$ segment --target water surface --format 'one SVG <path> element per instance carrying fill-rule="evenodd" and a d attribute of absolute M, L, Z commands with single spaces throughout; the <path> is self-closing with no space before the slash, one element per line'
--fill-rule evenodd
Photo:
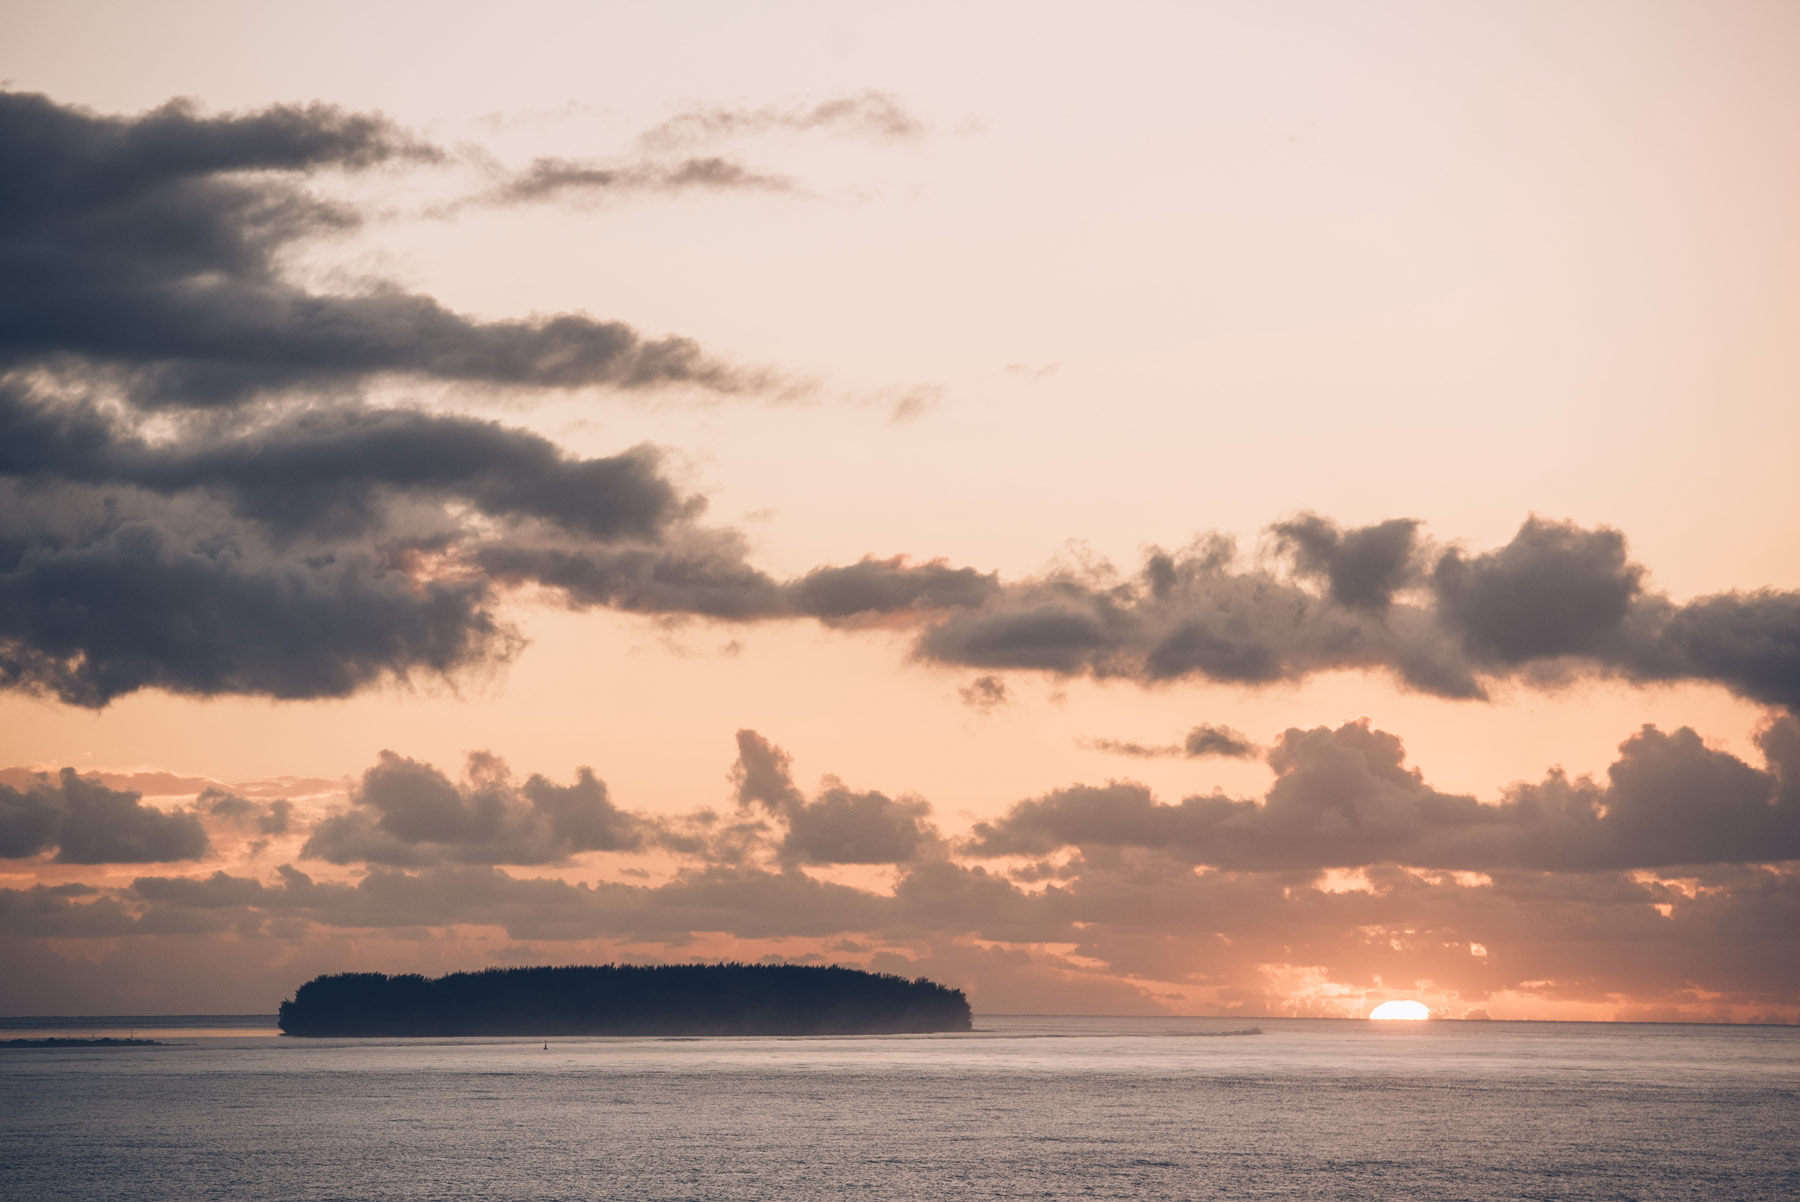
<path fill-rule="evenodd" d="M 1255 1021 L 1262 1034 L 1239 1035 L 1245 1020 L 980 1017 L 972 1034 L 891 1037 L 630 1039 L 293 1040 L 272 1035 L 267 1018 L 117 1019 L 167 1047 L 8 1051 L 0 1055 L 0 1197 L 43 1199 L 828 1199 L 848 1198 L 1791 1199 L 1800 1196 L 1800 1031 L 1792 1028 L 1522 1023 Z M 50 1034 L 117 1034 L 98 1019 Z M 7 1019 L 0 1037 L 43 1032 Z"/>

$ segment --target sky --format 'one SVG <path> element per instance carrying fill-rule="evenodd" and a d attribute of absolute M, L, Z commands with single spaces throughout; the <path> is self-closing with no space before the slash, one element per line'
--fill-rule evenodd
<path fill-rule="evenodd" d="M 853 964 L 963 987 L 977 1011 L 1355 1016 L 1402 997 L 1448 1017 L 1800 1022 L 1800 507 L 1791 502 L 1800 392 L 1800 10 L 1781 2 L 1580 4 L 831 5 L 12 3 L 0 7 L 0 946 L 3 1014 L 266 1012 L 317 972 L 726 959 Z"/>

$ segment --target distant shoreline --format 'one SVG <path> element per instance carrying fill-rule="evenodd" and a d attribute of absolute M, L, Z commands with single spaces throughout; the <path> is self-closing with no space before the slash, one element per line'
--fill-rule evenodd
<path fill-rule="evenodd" d="M 166 1046 L 161 1041 L 146 1039 L 106 1037 L 48 1037 L 44 1038 L 23 1038 L 0 1040 L 0 1048 L 81 1048 Z"/>

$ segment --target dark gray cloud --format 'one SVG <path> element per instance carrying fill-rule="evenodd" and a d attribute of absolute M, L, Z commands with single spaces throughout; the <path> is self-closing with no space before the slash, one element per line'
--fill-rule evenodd
<path fill-rule="evenodd" d="M 1182 746 L 1184 754 L 1190 757 L 1218 756 L 1232 758 L 1243 758 L 1254 754 L 1257 749 L 1243 734 L 1229 727 L 1201 724 L 1190 729 L 1184 738 Z"/>
<path fill-rule="evenodd" d="M 1134 758 L 1198 758 L 1210 756 L 1242 758 L 1254 755 L 1258 749 L 1255 744 L 1240 732 L 1228 727 L 1203 724 L 1191 728 L 1180 743 L 1148 744 L 1133 741 L 1098 738 L 1081 740 L 1082 744 L 1093 749 Z"/>
<path fill-rule="evenodd" d="M 1607 528 L 1592 530 L 1532 517 L 1501 549 L 1469 557 L 1452 548 L 1437 561 L 1431 581 L 1439 618 L 1475 659 L 1507 665 L 1560 656 L 1618 654 L 1614 646 L 1640 593 L 1643 570 L 1628 561 L 1623 535 Z"/>
<path fill-rule="evenodd" d="M 688 158 L 671 164 L 648 161 L 609 163 L 547 157 L 535 159 L 530 166 L 483 195 L 480 200 L 487 204 L 510 205 L 551 202 L 595 203 L 629 195 L 732 191 L 793 192 L 797 185 L 787 177 L 761 172 L 735 161 L 718 157 Z"/>
<path fill-rule="evenodd" d="M 642 134 L 639 141 L 648 149 L 660 150 L 698 142 L 778 130 L 809 131 L 821 130 L 896 140 L 917 137 L 925 126 L 905 110 L 894 96 L 872 91 L 857 95 L 836 98 L 808 106 L 737 108 L 718 106 L 692 108 L 677 114 Z"/>
<path fill-rule="evenodd" d="M 443 157 L 382 118 L 313 105 L 210 118 L 181 103 L 137 117 L 104 117 L 33 95 L 0 92 L 0 684 L 95 707 L 140 688 L 298 698 L 343 695 L 381 680 L 445 675 L 505 661 L 520 642 L 495 612 L 496 586 L 479 565 L 482 544 L 561 545 L 619 562 L 683 563 L 703 541 L 717 560 L 730 535 L 704 536 L 692 526 L 702 502 L 677 492 L 649 448 L 583 460 L 537 435 L 470 418 L 315 400 L 242 409 L 235 402 L 300 385 L 350 384 L 384 372 L 545 387 L 683 382 L 731 389 L 745 384 L 683 341 L 646 342 L 624 326 L 572 316 L 476 323 L 392 287 L 341 295 L 312 294 L 280 276 L 278 257 L 299 239 L 355 225 L 357 214 L 318 200 L 303 187 L 309 175 Z M 146 421 L 137 405 L 182 407 Z M 663 597 L 654 608 L 686 611 L 682 599 Z"/>
<path fill-rule="evenodd" d="M 0 783 L 0 858 L 26 858 L 56 848 L 55 862 L 70 864 L 142 863 L 193 860 L 206 856 L 212 849 L 198 817 L 188 811 L 166 811 L 142 804 L 139 792 L 111 789 L 66 767 L 55 777 L 39 774 L 22 790 Z"/>
<path fill-rule="evenodd" d="M 647 339 L 625 324 L 572 314 L 486 323 L 453 312 L 431 298 L 377 282 L 355 293 L 317 294 L 281 277 L 279 253 L 301 240 L 355 227 L 359 216 L 306 192 L 303 180 L 317 170 L 364 171 L 380 165 L 442 157 L 382 118 L 314 105 L 208 118 L 181 101 L 136 117 L 103 116 L 34 94 L 3 92 L 0 100 L 0 368 L 77 364 L 107 371 L 138 403 L 163 406 L 220 406 L 291 387 L 352 384 L 383 373 L 546 389 L 601 385 L 628 390 L 682 384 L 726 393 L 761 389 L 771 377 L 719 364 L 687 338 Z"/>
<path fill-rule="evenodd" d="M 501 588 L 542 586 L 572 605 L 742 621 L 804 616 L 839 625 L 894 619 L 920 624 L 919 657 L 988 673 L 1020 669 L 1161 683 L 1197 678 L 1256 686 L 1342 669 L 1376 670 L 1441 697 L 1481 698 L 1490 679 L 1550 680 L 1597 672 L 1640 681 L 1708 680 L 1768 704 L 1800 707 L 1800 593 L 1730 593 L 1680 604 L 1650 591 L 1618 532 L 1531 519 L 1506 546 L 1479 554 L 1451 548 L 1429 565 L 1412 518 L 1347 529 L 1310 513 L 1272 527 L 1277 560 L 1248 562 L 1217 537 L 1172 554 L 1154 550 L 1131 577 L 1083 567 L 1010 583 L 970 568 L 871 558 L 778 581 L 748 562 L 741 536 L 697 526 L 701 503 L 672 486 L 649 449 L 583 460 L 539 436 L 471 419 L 319 401 L 312 390 L 396 374 L 542 388 L 682 383 L 723 390 L 761 387 L 763 378 L 718 365 L 682 339 L 646 341 L 625 326 L 573 315 L 480 323 L 387 285 L 337 295 L 311 292 L 280 274 L 282 254 L 305 238 L 355 226 L 359 215 L 306 190 L 309 175 L 432 162 L 443 155 L 380 117 L 313 105 L 210 118 L 179 102 L 136 117 L 107 117 L 25 93 L 0 93 L 0 628 L 0 683 L 91 706 L 139 688 L 294 697 L 339 696 L 382 680 L 442 675 L 504 661 L 519 645 L 496 611 Z M 796 109 L 696 110 L 671 120 L 651 140 L 677 141 L 777 128 L 831 128 L 905 136 L 917 126 L 891 99 L 869 94 Z M 658 187 L 754 182 L 725 160 L 698 158 L 653 167 Z M 547 159 L 518 179 L 526 194 L 606 184 L 604 169 Z M 302 387 L 283 409 L 235 404 Z M 147 424 L 124 401 L 179 409 Z"/>
<path fill-rule="evenodd" d="M 910 565 L 903 556 L 885 560 L 868 557 L 852 565 L 818 568 L 792 582 L 787 591 L 794 612 L 832 621 L 854 620 L 858 617 L 908 611 L 973 607 L 981 604 L 1000 590 L 997 574 L 955 567 L 940 561 Z"/>
<path fill-rule="evenodd" d="M 781 862 L 789 864 L 906 864 L 940 848 L 941 839 L 928 821 L 930 805 L 919 798 L 891 798 L 881 792 L 855 792 L 829 776 L 818 793 L 809 800 L 792 782 L 789 756 L 753 730 L 738 731 L 739 758 L 731 773 L 740 808 L 759 807 L 786 825 L 786 834 L 775 850 Z"/>
<path fill-rule="evenodd" d="M 980 855 L 1047 855 L 1065 847 L 1095 850 L 1139 847 L 1195 864 L 1252 871 L 1362 867 L 1386 863 L 1450 870 L 1524 869 L 1569 872 L 1800 859 L 1800 803 L 1791 782 L 1800 776 L 1800 724 L 1785 714 L 1774 719 L 1761 740 L 1767 763 L 1760 769 L 1705 745 L 1690 728 L 1668 734 L 1648 726 L 1624 742 L 1604 784 L 1553 771 L 1540 783 L 1516 786 L 1495 804 L 1435 790 L 1406 762 L 1400 738 L 1362 723 L 1284 733 L 1268 754 L 1277 779 L 1261 800 L 1235 800 L 1218 793 L 1161 804 L 1144 785 L 1126 782 L 1066 788 L 1017 804 L 998 820 L 977 824 L 968 850 Z"/>
<path fill-rule="evenodd" d="M 1642 680 L 1712 680 L 1743 696 L 1800 713 L 1800 593 L 1764 590 L 1750 593 L 1728 593 L 1704 597 L 1675 608 L 1654 600 L 1641 608 L 1665 619 L 1633 644 L 1629 673 Z"/>
<path fill-rule="evenodd" d="M 734 535 L 695 527 L 703 503 L 672 485 L 649 447 L 589 460 L 571 456 L 540 436 L 471 417 L 327 404 L 222 430 L 204 426 L 150 439 L 129 415 L 0 382 L 0 669 L 0 683 L 92 706 L 147 686 L 192 693 L 257 693 L 281 697 L 341 696 L 380 679 L 439 676 L 507 660 L 520 643 L 495 612 L 497 584 L 525 583 L 506 559 L 547 538 L 646 578 L 666 580 L 688 563 L 702 562 L 725 579 L 720 591 L 743 597 L 750 570 Z M 658 612 L 704 612 L 705 599 L 664 588 L 641 604 Z M 607 601 L 631 608 L 621 585 Z M 487 568 L 482 551 L 491 544 L 499 561 Z"/>
<path fill-rule="evenodd" d="M 416 867 L 443 864 L 546 864 L 563 862 L 580 852 L 638 850 L 643 847 L 652 824 L 615 806 L 604 783 L 584 766 L 572 785 L 559 785 L 537 774 L 516 785 L 501 760 L 484 752 L 471 755 L 464 781 L 454 782 L 432 766 L 385 751 L 352 794 L 350 807 L 318 822 L 301 854 L 341 864 L 360 863 Z"/>
<path fill-rule="evenodd" d="M 692 532 L 671 546 L 651 548 L 589 548 L 509 542 L 482 548 L 479 565 L 494 579 L 509 583 L 537 583 L 560 591 L 571 608 L 606 607 L 645 613 L 683 613 L 740 621 L 812 616 L 833 625 L 940 610 L 976 603 L 1000 588 L 996 576 L 934 562 L 922 564 L 867 558 L 853 565 L 820 568 L 792 581 L 778 581 L 747 563 L 742 539 L 729 531 Z"/>
<path fill-rule="evenodd" d="M 974 678 L 966 685 L 958 689 L 959 696 L 964 704 L 983 711 L 990 711 L 1009 704 L 1012 700 L 1011 691 L 1001 677 L 993 674 L 983 674 Z"/>
<path fill-rule="evenodd" d="M 1395 592 L 1409 583 L 1415 570 L 1416 536 L 1420 523 L 1412 519 L 1396 519 L 1346 531 L 1327 519 L 1310 513 L 1270 527 L 1281 544 L 1294 556 L 1297 570 L 1303 575 L 1325 580 L 1331 599 L 1348 608 L 1383 610 L 1389 605 Z"/>
<path fill-rule="evenodd" d="M 492 580 L 511 585 L 536 584 L 558 591 L 567 605 L 575 609 L 602 607 L 649 614 L 690 614 L 728 620 L 753 620 L 782 614 L 786 608 L 781 584 L 744 561 L 742 542 L 737 537 L 723 533 L 694 537 L 672 547 L 586 547 L 498 541 L 481 547 L 475 562 Z"/>
<path fill-rule="evenodd" d="M 208 423 L 149 435 L 129 412 L 0 381 L 0 601 L 0 684 L 95 707 L 142 687 L 200 694 L 247 693 L 293 698 L 343 695 L 384 679 L 443 676 L 509 659 L 520 643 L 497 613 L 501 589 L 532 585 L 557 591 L 568 605 L 746 621 L 810 615 L 835 624 L 973 603 L 998 589 L 996 577 L 937 563 L 868 559 L 781 583 L 747 563 L 741 535 L 698 525 L 705 502 L 674 487 L 651 447 L 598 458 L 575 458 L 536 434 L 469 417 L 325 403 L 220 429 Z"/>
<path fill-rule="evenodd" d="M 699 501 L 681 496 L 661 474 L 656 451 L 643 447 L 610 457 L 580 460 L 540 436 L 472 417 L 345 405 L 315 407 L 220 434 L 202 430 L 181 441 L 150 442 L 131 425 L 89 404 L 60 403 L 0 380 L 0 476 L 104 486 L 127 486 L 162 495 L 197 491 L 227 498 L 239 513 L 281 535 L 357 533 L 379 524 L 393 496 L 463 504 L 495 518 L 537 518 L 570 533 L 591 538 L 656 537 L 669 525 L 698 511 Z"/>
<path fill-rule="evenodd" d="M 1262 684 L 1337 668 L 1390 669 L 1414 686 L 1453 696 L 1478 696 L 1480 687 L 1458 649 L 1424 609 L 1398 604 L 1381 613 L 1342 606 L 1268 565 L 1243 561 L 1230 540 L 1214 536 L 1178 553 L 1151 551 L 1137 574 L 1122 578 L 1108 566 L 1065 569 L 1002 587 L 980 606 L 959 610 L 923 632 L 917 648 L 922 658 L 984 669 L 1033 669 L 1061 674 L 1134 678 L 1150 683 L 1195 677 L 1247 684 Z"/>
<path fill-rule="evenodd" d="M 1557 680 L 1588 672 L 1640 681 L 1709 681 L 1766 704 L 1800 707 L 1800 594 L 1770 590 L 1703 597 L 1682 605 L 1644 588 L 1645 569 L 1629 560 L 1621 533 L 1530 518 L 1506 546 L 1477 555 L 1451 548 L 1418 572 L 1417 522 L 1398 520 L 1346 531 L 1310 515 L 1272 528 L 1294 571 L 1239 556 L 1231 541 L 1214 536 L 1178 553 L 1150 551 L 1139 571 L 1127 578 L 1107 566 L 1058 569 L 1040 577 L 1002 584 L 977 604 L 964 605 L 921 631 L 916 654 L 929 661 L 988 670 L 1027 670 L 1162 683 L 1191 677 L 1252 686 L 1299 679 L 1324 670 L 1360 669 L 1388 672 L 1408 687 L 1450 698 L 1485 698 L 1487 681 L 1512 677 Z"/>
<path fill-rule="evenodd" d="M 0 686 L 51 695 L 68 704 L 96 706 L 145 687 L 201 695 L 234 693 L 293 698 L 345 695 L 376 681 L 425 674 L 442 677 L 474 665 L 502 662 L 517 650 L 519 639 L 492 613 L 487 583 L 469 578 L 429 579 L 409 569 L 397 547 L 309 546 L 277 551 L 248 531 L 201 508 L 192 512 L 74 488 L 11 487 L 0 484 Z"/>
<path fill-rule="evenodd" d="M 901 621 L 918 625 L 920 658 L 994 672 L 1016 668 L 1159 683 L 1195 677 L 1255 686 L 1343 668 L 1389 672 L 1410 687 L 1457 699 L 1484 697 L 1487 679 L 1605 673 L 1636 680 L 1709 680 L 1772 705 L 1800 704 L 1800 594 L 1724 594 L 1681 605 L 1646 591 L 1618 533 L 1529 520 L 1507 546 L 1480 555 L 1448 550 L 1409 595 L 1366 589 L 1340 604 L 1329 574 L 1365 582 L 1373 569 L 1345 548 L 1378 547 L 1390 568 L 1415 537 L 1411 521 L 1342 531 L 1317 518 L 1279 528 L 1296 570 L 1244 558 L 1217 536 L 1174 554 L 1154 550 L 1130 578 L 1090 566 L 1011 583 L 973 569 L 874 557 L 780 581 L 749 563 L 741 534 L 699 526 L 704 502 L 675 488 L 650 447 L 588 460 L 568 455 L 541 436 L 473 418 L 330 403 L 220 429 L 202 425 L 151 438 L 136 419 L 98 404 L 0 380 L 0 586 L 0 682 L 95 706 L 140 687 L 297 697 L 341 695 L 382 679 L 441 674 L 504 661 L 519 645 L 495 611 L 501 589 L 539 585 L 574 607 L 743 621 L 811 617 L 835 625 Z M 140 601 L 127 616 L 118 601 L 141 575 Z M 218 610 L 218 622 L 198 627 L 188 615 Z M 1295 550 L 1296 529 L 1325 549 Z"/>

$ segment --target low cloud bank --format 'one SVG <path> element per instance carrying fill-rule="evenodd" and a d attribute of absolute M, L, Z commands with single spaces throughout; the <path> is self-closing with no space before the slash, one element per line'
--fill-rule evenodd
<path fill-rule="evenodd" d="M 143 863 L 199 860 L 212 851 L 205 829 L 194 813 L 167 812 L 142 804 L 139 792 L 113 789 L 66 768 L 54 776 L 39 774 L 20 789 L 0 783 L 0 859 L 27 858 L 54 849 L 54 863 L 67 864 Z"/>
<path fill-rule="evenodd" d="M 1800 723 L 1775 714 L 1758 735 L 1761 766 L 1709 747 L 1693 731 L 1646 728 L 1626 739 L 1603 780 L 1573 779 L 1555 770 L 1488 803 L 1434 789 L 1406 764 L 1401 740 L 1366 723 L 1284 732 L 1269 745 L 1275 783 L 1257 800 L 1204 795 L 1164 804 L 1141 785 L 1074 786 L 1020 802 L 960 840 L 938 832 L 926 801 L 851 787 L 829 776 L 813 791 L 796 784 L 789 755 L 753 730 L 739 731 L 727 808 L 657 816 L 624 810 L 588 769 L 566 786 L 535 775 L 520 783 L 492 756 L 474 756 L 460 781 L 424 763 L 384 753 L 341 807 L 308 825 L 218 790 L 165 813 L 71 773 L 0 793 L 0 822 L 12 853 L 45 857 L 61 838 L 60 863 L 133 862 L 207 853 L 196 818 L 259 825 L 301 860 L 259 875 L 241 869 L 0 889 L 0 942 L 41 958 L 51 940 L 115 940 L 117 948 L 228 938 L 271 958 L 361 932 L 404 950 L 433 931 L 476 941 L 483 930 L 554 959 L 573 943 L 681 959 L 681 950 L 762 945 L 882 967 L 958 965 L 998 997 L 1029 998 L 1027 984 L 1110 1008 L 1157 1010 L 1160 997 L 1200 998 L 1213 1011 L 1340 1013 L 1332 1000 L 1358 989 L 1427 988 L 1470 1007 L 1497 997 L 1610 1008 L 1619 1013 L 1799 1020 L 1793 936 L 1800 920 Z M 519 873 L 583 858 L 585 880 Z M 819 875 L 859 866 L 880 871 L 861 887 Z M 57 835 L 30 824 L 55 813 Z"/>
<path fill-rule="evenodd" d="M 1090 855 L 1123 848 L 1149 849 L 1189 864 L 1238 870 L 1313 870 L 1395 864 L 1444 870 L 1581 872 L 1721 863 L 1743 864 L 1800 859 L 1800 721 L 1782 714 L 1756 737 L 1765 762 L 1760 768 L 1707 745 L 1685 726 L 1669 734 L 1649 725 L 1623 742 L 1605 780 L 1573 779 L 1554 769 L 1538 783 L 1518 785 L 1490 803 L 1433 789 L 1406 761 L 1401 738 L 1357 721 L 1337 728 L 1289 729 L 1277 738 L 1267 757 L 1276 781 L 1260 799 L 1238 800 L 1216 793 L 1164 804 L 1141 784 L 1076 785 L 1016 804 L 997 820 L 978 823 L 962 851 L 974 856 L 1044 856 L 1068 847 Z"/>

